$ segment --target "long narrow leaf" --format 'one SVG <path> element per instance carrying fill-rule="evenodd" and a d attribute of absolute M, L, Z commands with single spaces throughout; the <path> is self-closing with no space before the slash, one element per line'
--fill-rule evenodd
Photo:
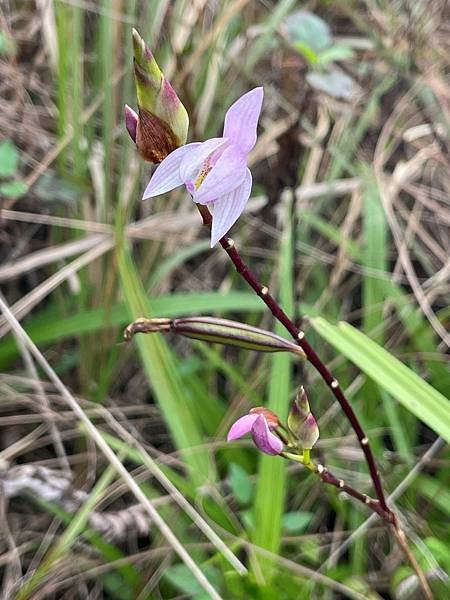
<path fill-rule="evenodd" d="M 84 333 L 92 333 L 106 328 L 120 326 L 125 327 L 131 320 L 127 312 L 126 305 L 123 303 L 114 305 L 111 309 L 102 308 L 82 311 L 72 316 L 61 319 L 55 318 L 55 311 L 53 306 L 46 314 L 34 317 L 26 327 L 26 331 L 32 338 L 34 342 L 40 345 L 65 339 L 80 335 Z M 226 311 L 264 311 L 264 306 L 260 299 L 250 292 L 232 292 L 225 294 L 212 292 L 210 293 L 182 293 L 161 296 L 151 300 L 151 315 L 159 317 L 165 316 L 169 318 L 194 314 L 208 314 Z M 4 368 L 6 362 L 16 357 L 18 352 L 14 339 L 2 340 L 0 347 L 0 367 Z M 150 303 L 147 299 L 147 306 L 139 316 L 148 316 L 150 312 Z"/>
<path fill-rule="evenodd" d="M 341 322 L 337 326 L 329 323 L 321 317 L 310 319 L 313 326 L 319 334 L 375 381 L 413 414 L 450 443 L 450 402 L 440 393 L 395 357 L 368 337 L 347 323 Z"/>

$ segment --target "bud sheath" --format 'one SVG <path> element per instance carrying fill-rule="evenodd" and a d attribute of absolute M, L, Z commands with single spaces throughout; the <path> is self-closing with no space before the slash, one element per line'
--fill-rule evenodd
<path fill-rule="evenodd" d="M 151 51 L 137 31 L 133 29 L 134 72 L 138 104 L 138 115 L 127 106 L 125 111 L 127 129 L 144 159 L 154 163 L 159 163 L 174 150 L 186 143 L 189 121 L 187 112 L 174 90 L 159 68 Z"/>

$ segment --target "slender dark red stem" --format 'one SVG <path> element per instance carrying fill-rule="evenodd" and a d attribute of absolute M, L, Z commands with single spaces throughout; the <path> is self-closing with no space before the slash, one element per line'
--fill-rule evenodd
<path fill-rule="evenodd" d="M 329 387 L 348 419 L 357 437 L 365 457 L 379 503 L 379 508 L 377 512 L 390 522 L 394 520 L 393 514 L 386 503 L 379 472 L 367 437 L 356 415 L 341 389 L 338 382 L 330 372 L 306 339 L 304 332 L 298 329 L 269 292 L 268 288 L 261 284 L 242 259 L 232 239 L 225 236 L 219 242 L 230 258 L 239 274 L 243 277 L 270 310 L 275 318 L 286 328 L 296 342 L 304 351 L 309 361 L 315 368 Z M 211 225 L 212 217 L 207 207 L 196 204 L 205 225 Z M 366 501 L 366 497 L 360 493 L 362 501 Z M 357 497 L 353 490 L 351 495 Z M 335 485 L 331 480 L 326 482 Z M 340 488 L 339 481 L 335 478 L 337 482 Z"/>
<path fill-rule="evenodd" d="M 380 501 L 360 492 L 346 483 L 343 479 L 339 479 L 324 467 L 320 466 L 323 470 L 318 471 L 319 476 L 322 481 L 335 487 L 356 499 L 365 504 L 381 517 L 385 520 L 394 523 L 394 517 L 393 513 L 382 508 Z"/>

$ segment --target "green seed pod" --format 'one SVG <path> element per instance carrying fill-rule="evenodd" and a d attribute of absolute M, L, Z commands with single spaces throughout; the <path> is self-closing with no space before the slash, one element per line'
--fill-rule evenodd
<path fill-rule="evenodd" d="M 129 340 L 137 333 L 148 333 L 157 331 L 164 332 L 170 331 L 176 334 L 212 343 L 217 343 L 264 352 L 291 352 L 301 359 L 306 361 L 306 355 L 298 345 L 286 339 L 271 332 L 234 321 L 210 317 L 189 317 L 191 318 L 167 319 L 139 319 L 127 327 L 124 334 L 125 340 Z"/>

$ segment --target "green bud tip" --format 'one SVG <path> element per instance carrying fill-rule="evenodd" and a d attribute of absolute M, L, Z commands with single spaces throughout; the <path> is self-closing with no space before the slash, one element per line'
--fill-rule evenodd
<path fill-rule="evenodd" d="M 310 412 L 310 407 L 309 403 L 308 396 L 304 387 L 300 386 L 299 392 L 298 392 L 295 400 L 293 404 L 292 410 L 298 412 L 301 418 L 305 419 Z"/>
<path fill-rule="evenodd" d="M 318 440 L 319 436 L 319 430 L 316 420 L 311 412 L 307 393 L 302 385 L 293 403 L 289 414 L 287 423 L 290 431 L 294 437 L 298 441 L 302 448 L 310 450 Z"/>

